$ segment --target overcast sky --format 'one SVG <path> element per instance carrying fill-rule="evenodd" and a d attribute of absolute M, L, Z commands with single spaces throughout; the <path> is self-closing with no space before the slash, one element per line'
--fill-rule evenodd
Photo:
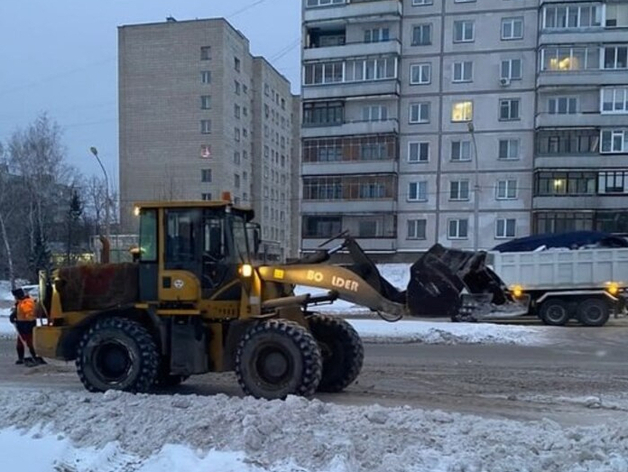
<path fill-rule="evenodd" d="M 118 138 L 117 93 L 117 27 L 121 25 L 164 21 L 168 15 L 180 20 L 225 17 L 250 40 L 253 55 L 263 55 L 293 83 L 293 92 L 298 92 L 300 69 L 300 1 L 292 0 L 0 0 L 0 141 L 5 141 L 16 128 L 24 128 L 43 112 L 47 112 L 63 129 L 68 161 L 85 174 L 101 172 L 89 150 L 90 146 L 96 146 L 112 180 L 117 183 Z"/>

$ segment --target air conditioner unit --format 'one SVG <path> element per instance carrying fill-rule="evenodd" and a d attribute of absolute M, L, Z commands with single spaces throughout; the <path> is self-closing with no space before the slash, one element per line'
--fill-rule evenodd
<path fill-rule="evenodd" d="M 503 87 L 509 86 L 511 84 L 511 80 L 512 79 L 503 77 L 501 78 L 500 79 L 500 85 Z"/>

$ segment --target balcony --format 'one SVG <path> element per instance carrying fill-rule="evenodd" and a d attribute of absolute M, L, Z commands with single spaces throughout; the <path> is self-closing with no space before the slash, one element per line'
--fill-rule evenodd
<path fill-rule="evenodd" d="M 397 79 L 386 79 L 381 80 L 356 82 L 343 82 L 334 84 L 316 85 L 304 85 L 302 88 L 302 101 L 332 98 L 359 97 L 372 96 L 400 95 L 400 87 Z"/>
<path fill-rule="evenodd" d="M 341 214 L 373 212 L 392 212 L 396 211 L 396 202 L 392 199 L 365 199 L 363 200 L 302 200 L 301 205 L 301 211 L 303 214 L 314 213 L 337 213 Z"/>
<path fill-rule="evenodd" d="M 351 135 L 363 135 L 382 134 L 397 133 L 399 129 L 398 119 L 390 119 L 381 121 L 359 121 L 347 122 L 340 124 L 333 124 L 318 126 L 309 126 L 304 124 L 301 130 L 301 138 L 325 137 L 334 136 L 334 137 Z"/>
<path fill-rule="evenodd" d="M 536 116 L 536 128 L 559 128 L 564 127 L 568 128 L 585 127 L 601 127 L 624 126 L 628 126 L 628 115 L 614 114 L 602 114 L 598 112 L 596 113 L 562 114 L 557 114 L 541 113 Z"/>
<path fill-rule="evenodd" d="M 603 86 L 614 85 L 625 82 L 625 76 L 628 71 L 625 69 L 595 69 L 593 70 L 584 70 L 565 72 L 561 72 L 545 71 L 540 73 L 537 80 L 538 87 L 548 87 L 553 86 L 557 87 L 572 86 L 590 86 L 594 84 L 597 86 Z"/>
<path fill-rule="evenodd" d="M 538 196 L 533 198 L 533 210 L 572 210 L 576 209 L 581 210 L 593 209 L 598 210 L 608 210 L 625 209 L 626 194 L 601 194 L 599 195 L 571 195 L 549 196 Z"/>
<path fill-rule="evenodd" d="M 368 55 L 401 55 L 401 42 L 395 39 L 387 41 L 350 43 L 336 46 L 314 47 L 303 49 L 303 61 L 335 59 Z"/>
<path fill-rule="evenodd" d="M 625 43 L 628 32 L 628 28 L 609 28 L 597 27 L 595 28 L 563 30 L 542 30 L 539 40 L 539 45 L 554 45 L 567 44 L 571 45 L 584 44 L 615 43 Z"/>
<path fill-rule="evenodd" d="M 361 238 L 356 238 L 363 249 L 367 252 L 388 252 L 395 251 L 397 247 L 397 242 L 396 238 Z M 302 242 L 302 250 L 309 251 L 320 250 L 320 245 L 326 242 L 328 238 L 323 239 L 303 237 Z"/>
<path fill-rule="evenodd" d="M 347 4 L 324 7 L 311 7 L 305 9 L 304 18 L 304 22 L 308 24 L 323 23 L 336 20 L 350 20 L 354 22 L 361 21 L 361 22 L 384 21 L 397 19 L 401 16 L 403 4 L 401 0 L 361 0 Z"/>
<path fill-rule="evenodd" d="M 398 172 L 398 161 L 389 159 L 387 160 L 366 160 L 327 162 L 302 163 L 302 175 L 306 176 L 327 175 L 331 174 L 338 175 L 347 175 L 356 174 L 356 172 L 372 174 L 383 173 L 389 174 Z"/>
<path fill-rule="evenodd" d="M 583 154 L 579 155 L 571 154 L 555 155 L 549 156 L 545 155 L 535 157 L 534 164 L 536 170 L 546 170 L 588 169 L 597 170 L 601 168 L 612 168 L 620 166 L 628 166 L 628 155 L 616 154 Z"/>

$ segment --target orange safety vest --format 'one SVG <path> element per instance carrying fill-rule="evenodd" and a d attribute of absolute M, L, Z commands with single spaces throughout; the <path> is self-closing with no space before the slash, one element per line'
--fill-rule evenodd
<path fill-rule="evenodd" d="M 36 312 L 35 310 L 36 306 L 35 302 L 30 296 L 16 302 L 17 314 L 17 321 L 34 321 L 36 318 Z"/>

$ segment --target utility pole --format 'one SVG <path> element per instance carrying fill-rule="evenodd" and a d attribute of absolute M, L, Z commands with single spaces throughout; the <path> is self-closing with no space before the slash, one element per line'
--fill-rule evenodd
<path fill-rule="evenodd" d="M 474 240 L 473 247 L 476 252 L 479 248 L 479 205 L 480 195 L 479 172 L 479 164 L 478 162 L 479 158 L 477 150 L 477 144 L 476 142 L 474 125 L 472 121 L 467 123 L 468 129 L 471 136 L 474 150 L 473 157 L 475 170 L 474 173 Z"/>
<path fill-rule="evenodd" d="M 103 172 L 105 179 L 106 190 L 105 221 L 105 236 L 109 241 L 110 237 L 110 207 L 109 188 L 109 184 L 108 175 L 105 168 L 102 163 L 99 157 L 97 148 L 92 146 L 90 149 L 90 151 L 96 158 Z"/>

